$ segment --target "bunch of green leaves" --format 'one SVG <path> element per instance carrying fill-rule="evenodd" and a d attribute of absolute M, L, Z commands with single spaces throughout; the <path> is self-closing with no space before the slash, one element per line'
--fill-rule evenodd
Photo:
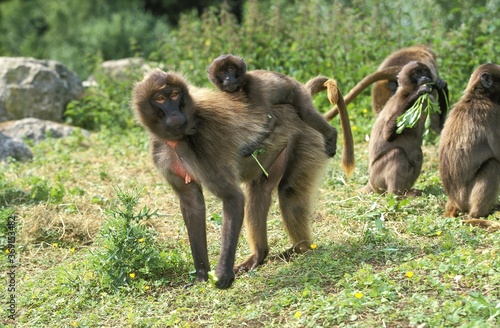
<path fill-rule="evenodd" d="M 424 135 L 427 134 L 431 124 L 431 115 L 435 113 L 440 114 L 441 112 L 439 108 L 431 98 L 429 93 L 424 93 L 419 97 L 409 109 L 397 118 L 397 134 L 401 134 L 406 128 L 413 128 L 417 125 L 423 114 L 427 115 L 424 123 L 425 131 Z M 445 100 L 448 102 L 448 99 Z"/>
<path fill-rule="evenodd" d="M 135 210 L 139 200 L 140 192 L 127 193 L 117 190 L 118 199 L 121 204 L 115 208 L 108 210 L 108 219 L 99 232 L 98 242 L 99 248 L 94 254 L 93 263 L 95 276 L 100 278 L 101 286 L 106 289 L 116 290 L 120 287 L 128 285 L 134 280 L 160 278 L 164 272 L 179 262 L 180 255 L 173 251 L 161 251 L 160 246 L 156 239 L 156 232 L 145 224 L 149 220 L 159 216 L 157 211 L 152 211 L 146 207 L 137 212 Z"/>

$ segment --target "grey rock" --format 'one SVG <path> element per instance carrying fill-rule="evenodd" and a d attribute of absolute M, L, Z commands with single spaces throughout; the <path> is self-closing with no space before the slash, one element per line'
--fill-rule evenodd
<path fill-rule="evenodd" d="M 26 118 L 21 120 L 4 122 L 0 124 L 0 131 L 10 137 L 22 139 L 29 139 L 37 143 L 49 137 L 54 138 L 59 138 L 66 137 L 78 131 L 87 137 L 90 135 L 88 131 L 80 128 L 74 127 L 59 123 L 33 118 Z"/>
<path fill-rule="evenodd" d="M 11 157 L 22 162 L 30 160 L 33 156 L 30 150 L 26 144 L 20 139 L 7 136 L 0 132 L 0 162 L 6 162 L 10 156 Z"/>
<path fill-rule="evenodd" d="M 41 60 L 23 57 L 0 57 L 0 122 L 31 117 L 54 121 L 62 121 L 66 106 L 69 102 L 82 96 L 84 91 L 80 78 L 60 63 L 52 60 Z"/>

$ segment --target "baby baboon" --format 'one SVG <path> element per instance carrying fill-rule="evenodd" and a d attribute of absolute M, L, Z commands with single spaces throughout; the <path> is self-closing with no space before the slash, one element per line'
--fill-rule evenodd
<path fill-rule="evenodd" d="M 443 90 L 447 83 L 441 79 L 435 80 L 430 68 L 423 63 L 414 61 L 405 65 L 398 75 L 398 87 L 395 94 L 388 101 L 377 117 L 372 129 L 369 146 L 369 182 L 363 191 L 368 192 L 374 191 L 380 193 L 387 192 L 399 195 L 417 195 L 418 191 L 409 191 L 420 174 L 423 156 L 421 147 L 424 129 L 424 120 L 420 119 L 419 123 L 414 128 L 405 128 L 399 135 L 397 131 L 397 118 L 409 109 L 421 95 L 433 92 L 430 84 L 434 83 L 437 89 Z"/>
<path fill-rule="evenodd" d="M 483 64 L 476 69 L 471 76 L 463 95 L 459 101 L 450 112 L 441 135 L 439 150 L 440 163 L 439 168 L 445 191 L 448 196 L 445 215 L 455 217 L 460 212 L 467 212 L 471 218 L 485 217 L 491 213 L 497 201 L 500 185 L 500 65 L 490 64 Z"/>
<path fill-rule="evenodd" d="M 207 69 L 208 77 L 212 84 L 222 91 L 233 94 L 247 101 L 257 107 L 266 109 L 277 104 L 291 104 L 300 118 L 306 123 L 318 131 L 324 136 L 325 144 L 325 152 L 329 157 L 333 157 L 336 152 L 337 132 L 322 116 L 313 105 L 311 95 L 304 86 L 294 79 L 286 75 L 275 72 L 264 70 L 259 70 L 247 71 L 245 62 L 241 57 L 225 54 L 216 58 Z"/>
<path fill-rule="evenodd" d="M 322 136 L 300 119 L 290 105 L 284 104 L 261 108 L 250 102 L 242 101 L 227 93 L 190 86 L 180 74 L 173 72 L 167 73 L 157 69 L 151 72 L 140 82 L 135 85 L 132 99 L 136 118 L 150 134 L 152 156 L 156 166 L 179 197 L 181 210 L 188 232 L 196 273 L 196 281 L 207 281 L 210 268 L 207 249 L 205 204 L 202 189 L 202 185 L 222 200 L 223 214 L 221 249 L 220 259 L 215 272 L 217 277 L 216 287 L 221 288 L 230 288 L 235 276 L 235 271 L 252 269 L 261 264 L 269 253 L 266 222 L 271 200 L 271 192 L 277 187 L 282 216 L 293 246 L 286 254 L 304 252 L 310 249 L 312 238 L 310 230 L 310 218 L 316 189 L 327 163 Z M 236 248 L 244 217 L 251 254 L 247 259 L 234 267 Z M 268 174 L 267 178 L 253 157 L 241 157 L 241 150 L 259 138 L 263 134 L 268 134 L 261 146 L 265 151 L 257 156 L 259 161 Z M 268 131 L 268 115 L 275 117 L 277 122 L 272 133 Z M 246 196 L 241 189 L 240 182 L 246 183 Z"/>

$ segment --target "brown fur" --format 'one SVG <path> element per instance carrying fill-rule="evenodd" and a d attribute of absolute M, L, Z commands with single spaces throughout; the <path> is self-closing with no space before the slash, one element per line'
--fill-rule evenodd
<path fill-rule="evenodd" d="M 205 222 L 205 208 L 202 185 L 223 201 L 223 214 L 221 252 L 216 271 L 218 288 L 227 288 L 233 283 L 235 271 L 252 269 L 261 264 L 270 252 L 267 237 L 266 219 L 271 202 L 271 192 L 277 186 L 282 216 L 293 245 L 291 251 L 300 253 L 308 250 L 312 241 L 310 220 L 314 197 L 319 182 L 327 163 L 321 135 L 307 125 L 295 114 L 290 105 L 276 105 L 269 108 L 257 108 L 249 103 L 235 99 L 233 94 L 191 87 L 180 74 L 154 70 L 135 86 L 133 93 L 133 106 L 137 119 L 150 133 L 152 156 L 157 167 L 179 197 L 181 209 L 188 232 L 196 273 L 196 281 L 207 281 L 210 268 L 208 257 Z M 174 87 L 180 89 L 181 99 L 176 98 L 180 112 L 187 117 L 188 124 L 178 124 L 183 121 L 177 118 L 173 124 L 174 132 L 165 133 L 162 129 L 168 129 L 167 115 L 163 118 L 153 99 L 158 92 L 169 95 L 168 90 Z M 257 157 L 269 174 L 267 179 L 253 157 L 241 157 L 240 150 L 267 131 L 268 112 L 276 119 L 277 123 L 269 137 L 264 140 L 262 146 L 265 152 Z M 251 254 L 245 261 L 234 267 L 236 247 L 244 217 Z M 246 184 L 245 193 L 240 188 L 241 181 Z M 174 108 L 166 106 L 171 109 L 176 116 Z"/>
<path fill-rule="evenodd" d="M 323 76 L 319 76 L 308 81 L 305 85 L 306 89 L 312 94 L 317 93 L 326 89 L 328 93 L 328 99 L 333 104 L 337 104 L 336 106 L 339 110 L 343 136 L 343 142 L 344 146 L 341 161 L 342 168 L 349 178 L 354 170 L 355 166 L 353 139 L 352 132 L 344 98 L 341 92 L 338 88 L 336 80 L 326 78 Z"/>
<path fill-rule="evenodd" d="M 485 64 L 478 67 L 472 74 L 462 97 L 450 112 L 442 133 L 439 148 L 440 162 L 439 169 L 445 191 L 448 196 L 445 215 L 455 217 L 460 212 L 467 212 L 471 218 L 485 217 L 491 213 L 497 201 L 500 185 L 500 65 L 490 64 Z"/>
<path fill-rule="evenodd" d="M 379 70 L 389 67 L 402 66 L 412 61 L 418 61 L 423 63 L 429 67 L 432 73 L 433 81 L 439 78 L 436 56 L 432 49 L 423 45 L 417 45 L 398 50 L 390 55 L 383 61 L 379 67 Z M 397 79 L 394 78 L 376 82 L 372 90 L 372 108 L 375 114 L 378 115 L 388 100 L 394 93 L 394 86 L 391 91 L 391 86 L 397 85 Z M 441 114 L 433 114 L 431 117 L 431 129 L 437 133 L 441 133 L 447 113 L 447 106 L 439 98 Z M 433 91 L 430 96 L 436 101 L 437 96 L 437 92 Z"/>
<path fill-rule="evenodd" d="M 401 49 L 391 54 L 382 62 L 377 71 L 363 78 L 354 88 L 349 91 L 345 97 L 346 105 L 353 101 L 356 97 L 370 85 L 375 82 L 372 92 L 372 109 L 376 117 L 389 99 L 395 92 L 397 88 L 397 76 L 402 67 L 406 64 L 412 61 L 418 61 L 423 63 L 431 69 L 434 81 L 439 78 L 436 57 L 431 48 L 421 45 Z M 440 133 L 444 124 L 448 109 L 447 100 L 443 99 L 439 97 L 440 114 L 433 114 L 431 118 L 431 127 L 435 132 Z M 338 108 L 334 107 L 324 115 L 326 120 L 330 120 L 338 114 Z M 436 102 L 437 90 L 431 93 L 432 99 Z M 443 90 L 442 96 L 448 97 L 448 90 Z"/>
<path fill-rule="evenodd" d="M 409 191 L 420 174 L 423 156 L 421 147 L 424 129 L 424 121 L 420 120 L 416 127 L 404 129 L 401 134 L 396 134 L 397 124 L 397 117 L 407 111 L 422 94 L 432 91 L 426 84 L 432 81 L 431 71 L 425 64 L 418 62 L 410 62 L 404 66 L 399 75 L 398 81 L 399 85 L 395 95 L 390 98 L 376 119 L 371 133 L 369 147 L 369 182 L 363 190 L 365 192 L 376 192 L 380 193 L 387 192 L 399 195 L 419 194 L 415 191 Z"/>
<path fill-rule="evenodd" d="M 397 79 L 397 74 L 401 71 L 402 66 L 391 66 L 379 70 L 370 74 L 361 80 L 354 88 L 350 90 L 344 98 L 345 104 L 347 105 L 353 101 L 357 96 L 369 86 L 373 83 L 381 80 L 392 79 Z M 324 114 L 324 118 L 329 121 L 335 117 L 339 112 L 338 106 L 334 106 L 331 110 Z"/>
<path fill-rule="evenodd" d="M 311 95 L 305 87 L 294 79 L 286 75 L 272 71 L 260 70 L 246 71 L 246 65 L 241 57 L 236 56 L 229 54 L 225 54 L 216 58 L 207 69 L 208 77 L 212 84 L 222 91 L 231 93 L 249 102 L 255 106 L 266 109 L 277 104 L 291 104 L 299 117 L 310 126 L 317 130 L 324 136 L 325 144 L 325 152 L 330 158 L 336 154 L 337 132 L 322 116 L 316 109 L 313 104 Z"/>

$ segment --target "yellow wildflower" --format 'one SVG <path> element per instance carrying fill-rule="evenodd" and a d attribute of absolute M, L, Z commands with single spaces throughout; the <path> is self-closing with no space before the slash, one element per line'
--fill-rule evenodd
<path fill-rule="evenodd" d="M 414 274 L 412 273 L 414 272 L 410 271 L 406 273 L 406 277 L 411 278 L 412 278 Z"/>
<path fill-rule="evenodd" d="M 5 252 L 7 254 L 11 253 L 10 252 L 9 249 L 6 249 Z"/>
<path fill-rule="evenodd" d="M 317 246 L 316 244 L 312 244 L 311 243 L 310 248 L 314 250 L 315 248 L 316 250 Z"/>
<path fill-rule="evenodd" d="M 301 317 L 301 312 L 300 311 L 296 311 L 294 315 L 295 318 L 298 319 Z"/>
<path fill-rule="evenodd" d="M 133 272 L 129 274 L 130 278 L 134 279 L 135 277 L 135 272 L 134 274 Z"/>
<path fill-rule="evenodd" d="M 439 236 L 441 235 L 441 231 L 440 230 L 436 232 L 436 235 Z"/>
<path fill-rule="evenodd" d="M 145 290 L 149 290 L 150 288 L 151 287 L 147 285 L 145 286 L 144 287 Z"/>
<path fill-rule="evenodd" d="M 69 252 L 70 250 L 70 253 L 73 253 L 71 254 L 75 253 L 75 248 L 70 248 Z"/>
<path fill-rule="evenodd" d="M 360 299 L 364 296 L 363 295 L 361 292 L 358 292 L 354 294 L 355 298 Z"/>
<path fill-rule="evenodd" d="M 142 238 L 138 239 L 139 244 L 140 243 L 143 243 L 145 240 L 145 238 Z"/>
<path fill-rule="evenodd" d="M 56 248 L 58 247 L 58 243 L 53 243 L 52 246 Z"/>

